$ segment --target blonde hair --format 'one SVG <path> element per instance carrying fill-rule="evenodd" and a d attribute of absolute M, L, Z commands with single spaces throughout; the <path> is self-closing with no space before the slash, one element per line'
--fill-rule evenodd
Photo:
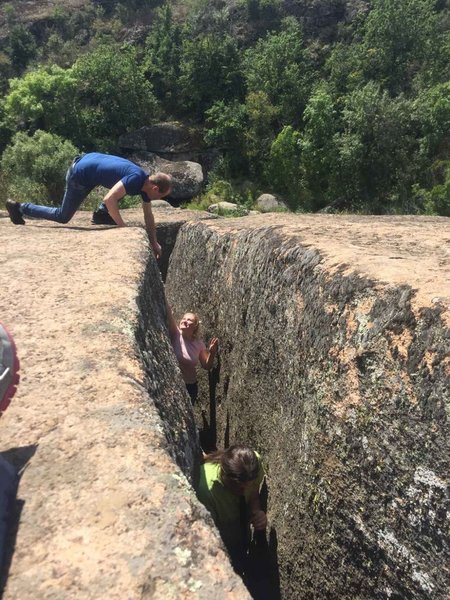
<path fill-rule="evenodd" d="M 192 336 L 194 340 L 199 338 L 200 326 L 201 322 L 198 314 L 194 312 L 188 311 L 184 313 L 183 314 L 182 318 L 188 314 L 193 315 L 194 317 L 196 326 Z"/>

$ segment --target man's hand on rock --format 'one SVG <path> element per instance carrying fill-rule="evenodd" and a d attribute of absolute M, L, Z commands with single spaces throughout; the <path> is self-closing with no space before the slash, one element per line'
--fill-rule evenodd
<path fill-rule="evenodd" d="M 156 259 L 159 259 L 160 258 L 162 254 L 162 250 L 160 244 L 156 241 L 152 243 L 151 244 L 152 248 L 155 255 Z"/>

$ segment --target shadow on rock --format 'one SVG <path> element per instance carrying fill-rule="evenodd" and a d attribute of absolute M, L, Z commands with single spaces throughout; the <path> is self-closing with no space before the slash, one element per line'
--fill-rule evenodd
<path fill-rule="evenodd" d="M 16 540 L 19 527 L 20 519 L 25 502 L 17 498 L 17 491 L 21 475 L 32 457 L 36 451 L 38 445 L 32 445 L 12 449 L 0 453 L 0 597 L 2 596 L 7 580 L 16 544 Z"/>

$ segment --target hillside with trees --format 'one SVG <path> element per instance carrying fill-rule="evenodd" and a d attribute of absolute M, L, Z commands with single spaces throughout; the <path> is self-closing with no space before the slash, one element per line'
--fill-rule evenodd
<path fill-rule="evenodd" d="M 250 206 L 259 191 L 270 191 L 282 197 L 292 211 L 344 211 L 378 214 L 408 213 L 450 215 L 450 13 L 448 0 L 215 0 L 163 1 L 157 0 L 74 0 L 62 3 L 5 2 L 0 9 L 0 203 L 9 195 L 19 200 L 57 201 L 67 165 L 74 153 L 95 150 L 119 153 L 118 139 L 121 134 L 158 121 L 177 120 L 201 129 L 206 144 L 219 148 L 221 156 L 209 174 L 209 191 L 225 190 L 228 197 Z"/>

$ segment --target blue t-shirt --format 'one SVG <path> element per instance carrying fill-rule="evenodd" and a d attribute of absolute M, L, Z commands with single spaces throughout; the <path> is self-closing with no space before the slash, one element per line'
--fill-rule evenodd
<path fill-rule="evenodd" d="M 141 195 L 144 202 L 150 202 L 150 200 L 144 192 L 142 192 L 142 188 L 148 175 L 144 170 L 134 163 L 126 159 L 116 156 L 98 153 L 89 153 L 85 155 L 76 163 L 72 172 L 74 177 L 77 182 L 88 189 L 92 189 L 99 185 L 109 189 L 113 187 L 117 182 L 121 181 L 128 195 Z"/>

